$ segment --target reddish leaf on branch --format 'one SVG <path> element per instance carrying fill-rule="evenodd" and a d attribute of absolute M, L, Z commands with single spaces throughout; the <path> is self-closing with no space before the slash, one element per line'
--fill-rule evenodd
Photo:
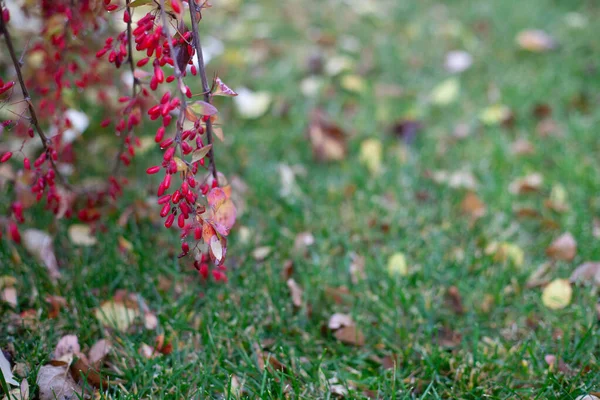
<path fill-rule="evenodd" d="M 217 96 L 234 97 L 239 95 L 235 92 L 224 83 L 221 80 L 218 76 L 214 78 L 212 95 Z"/>

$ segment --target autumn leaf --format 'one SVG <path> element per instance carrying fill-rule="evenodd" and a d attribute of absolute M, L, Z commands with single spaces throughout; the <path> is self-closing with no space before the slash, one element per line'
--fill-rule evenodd
<path fill-rule="evenodd" d="M 60 360 L 67 356 L 72 356 L 77 353 L 80 353 L 81 349 L 78 340 L 77 336 L 73 335 L 66 335 L 61 338 L 58 342 L 55 348 L 54 353 L 54 360 Z"/>
<path fill-rule="evenodd" d="M 45 265 L 48 270 L 49 274 L 52 279 L 58 279 L 61 275 L 58 269 L 58 263 L 55 256 L 51 237 L 48 233 L 35 229 L 28 229 L 23 232 L 23 243 L 25 247 L 31 254 Z"/>
<path fill-rule="evenodd" d="M 103 303 L 99 308 L 95 310 L 95 316 L 104 326 L 117 329 L 118 331 L 125 332 L 129 328 L 136 318 L 140 316 L 140 313 L 138 309 L 130 308 L 125 305 L 125 303 L 112 300 Z"/>
<path fill-rule="evenodd" d="M 355 326 L 345 326 L 335 331 L 334 335 L 336 339 L 346 344 L 357 346 L 363 346 L 365 343 L 365 337 L 363 333 Z"/>
<path fill-rule="evenodd" d="M 213 88 L 212 95 L 215 96 L 219 96 L 234 97 L 239 95 L 235 92 L 224 83 L 223 82 L 218 76 L 216 76 L 213 83 Z"/>
<path fill-rule="evenodd" d="M 562 309 L 566 307 L 570 304 L 572 296 L 572 289 L 569 281 L 565 279 L 556 279 L 545 287 L 542 293 L 542 301 L 545 306 L 553 310 Z"/>
<path fill-rule="evenodd" d="M 543 183 L 543 178 L 541 174 L 537 173 L 533 173 L 526 176 L 517 179 L 510 183 L 509 188 L 510 193 L 519 195 L 529 193 L 537 192 L 540 190 Z"/>
<path fill-rule="evenodd" d="M 516 38 L 517 45 L 523 49 L 531 52 L 540 53 L 548 51 L 553 49 L 556 47 L 556 43 L 554 39 L 548 34 L 545 31 L 537 29 L 530 29 L 519 32 Z"/>
<path fill-rule="evenodd" d="M 76 245 L 83 246 L 91 246 L 96 245 L 97 241 L 96 237 L 91 234 L 91 228 L 89 225 L 79 224 L 74 224 L 69 227 L 68 231 L 69 237 L 72 243 Z"/>
<path fill-rule="evenodd" d="M 325 112 L 319 109 L 315 109 L 311 114 L 311 119 L 309 124 L 308 135 L 311 144 L 313 155 L 316 160 L 321 162 L 334 161 L 339 161 L 345 158 L 347 153 L 346 134 L 339 126 L 333 123 L 325 113 Z"/>
<path fill-rule="evenodd" d="M 381 174 L 382 167 L 383 147 L 381 141 L 374 138 L 363 140 L 360 146 L 360 151 L 359 160 L 366 166 L 368 171 L 373 175 Z"/>
<path fill-rule="evenodd" d="M 69 372 L 69 365 L 66 363 L 52 363 L 42 366 L 38 371 L 36 383 L 39 388 L 39 400 L 74 399 L 79 397 L 77 396 L 83 396 L 83 390 L 74 380 Z"/>
<path fill-rule="evenodd" d="M 390 276 L 406 276 L 408 273 L 408 268 L 406 260 L 404 253 L 398 252 L 392 255 L 388 260 L 387 267 L 388 272 Z"/>
<path fill-rule="evenodd" d="M 210 144 L 203 146 L 203 147 L 193 151 L 192 153 L 192 157 L 191 162 L 192 164 L 199 161 L 205 157 L 209 152 L 212 147 L 212 144 Z"/>
<path fill-rule="evenodd" d="M 7 360 L 3 352 L 1 350 L 0 353 L 0 372 L 1 372 L 3 376 L 5 381 L 10 385 L 18 386 L 19 384 L 14 378 L 14 376 L 11 370 L 10 362 Z"/>
<path fill-rule="evenodd" d="M 272 102 L 272 95 L 268 92 L 264 91 L 258 92 L 254 92 L 246 88 L 240 88 L 238 91 L 238 95 L 234 99 L 234 104 L 238 113 L 242 118 L 249 119 L 256 119 L 264 115 L 269 108 Z"/>
<path fill-rule="evenodd" d="M 571 275 L 569 280 L 573 283 L 580 282 L 584 283 L 587 282 L 592 282 L 595 286 L 600 287 L 600 262 L 587 262 L 582 264 L 575 269 Z"/>
<path fill-rule="evenodd" d="M 469 191 L 462 200 L 461 205 L 461 209 L 463 213 L 471 217 L 472 221 L 478 219 L 484 216 L 486 212 L 486 207 L 482 200 L 478 197 L 476 193 Z"/>
<path fill-rule="evenodd" d="M 446 292 L 446 300 L 452 310 L 457 314 L 462 315 L 465 311 L 462 302 L 462 297 L 460 294 L 459 289 L 455 286 L 450 286 Z"/>
<path fill-rule="evenodd" d="M 292 298 L 292 302 L 293 304 L 296 308 L 300 308 L 302 305 L 303 290 L 302 289 L 296 282 L 293 278 L 289 278 L 286 283 L 290 292 Z"/>
<path fill-rule="evenodd" d="M 556 260 L 571 261 L 574 259 L 577 253 L 577 244 L 574 237 L 568 232 L 563 234 L 552 242 L 552 243 L 546 250 L 546 254 L 550 257 Z"/>
<path fill-rule="evenodd" d="M 433 89 L 430 95 L 431 102 L 436 105 L 440 106 L 444 106 L 449 104 L 455 101 L 459 94 L 460 90 L 460 84 L 457 78 L 449 78 L 438 85 Z"/>

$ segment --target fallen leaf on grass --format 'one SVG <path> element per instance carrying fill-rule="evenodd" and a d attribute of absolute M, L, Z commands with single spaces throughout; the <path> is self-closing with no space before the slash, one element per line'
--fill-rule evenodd
<path fill-rule="evenodd" d="M 77 396 L 83 396 L 83 390 L 74 380 L 69 372 L 69 364 L 57 362 L 56 365 L 48 364 L 41 367 L 38 372 L 36 383 L 39 388 L 39 400 L 45 400 L 68 399 L 73 399 L 80 398 Z"/>
<path fill-rule="evenodd" d="M 69 227 L 68 231 L 69 237 L 72 243 L 76 245 L 83 246 L 94 246 L 97 242 L 97 238 L 91 234 L 91 226 L 82 224 L 74 224 Z"/>
<path fill-rule="evenodd" d="M 390 276 L 406 276 L 408 273 L 408 268 L 406 260 L 404 253 L 396 252 L 388 259 L 387 268 L 388 272 Z"/>
<path fill-rule="evenodd" d="M 351 262 L 349 268 L 352 284 L 358 284 L 359 281 L 366 279 L 365 264 L 365 258 L 355 253 L 351 253 Z"/>
<path fill-rule="evenodd" d="M 577 244 L 574 237 L 568 232 L 563 234 L 553 241 L 551 245 L 546 249 L 546 254 L 550 257 L 556 260 L 571 261 L 575 258 L 577 251 Z"/>
<path fill-rule="evenodd" d="M 296 283 L 294 279 L 290 278 L 291 279 L 288 279 L 286 283 L 290 292 L 292 299 L 293 304 L 296 308 L 300 308 L 302 305 L 302 301 L 303 291 L 301 287 Z"/>
<path fill-rule="evenodd" d="M 564 374 L 568 374 L 571 372 L 571 368 L 561 359 L 556 357 L 555 355 L 549 354 L 545 355 L 544 359 L 548 365 L 550 370 L 552 371 L 556 371 Z"/>
<path fill-rule="evenodd" d="M 307 248 L 315 243 L 315 239 L 311 232 L 301 232 L 296 235 L 294 242 L 294 251 L 298 253 L 303 253 Z"/>
<path fill-rule="evenodd" d="M 14 378 L 14 376 L 11 370 L 10 362 L 7 360 L 3 352 L 1 350 L 0 353 L 0 372 L 1 372 L 3 376 L 5 381 L 10 385 L 18 386 L 19 384 Z"/>
<path fill-rule="evenodd" d="M 554 49 L 556 46 L 556 42 L 549 34 L 542 30 L 536 29 L 528 29 L 523 31 L 522 31 L 517 35 L 516 40 L 517 44 L 523 49 L 532 52 L 539 53 L 548 51 Z"/>
<path fill-rule="evenodd" d="M 450 187 L 456 189 L 467 189 L 472 190 L 476 189 L 477 185 L 477 181 L 473 174 L 469 171 L 456 171 L 450 172 L 443 170 L 439 170 L 432 173 L 432 179 L 437 183 L 445 183 Z"/>
<path fill-rule="evenodd" d="M 61 308 L 66 306 L 67 304 L 65 297 L 57 296 L 50 295 L 45 298 L 46 302 L 50 304 L 50 309 L 48 313 L 48 317 L 51 319 L 57 318 L 60 312 Z"/>
<path fill-rule="evenodd" d="M 345 327 L 354 325 L 354 321 L 353 321 L 352 317 L 346 314 L 338 313 L 334 313 L 330 318 L 328 324 L 328 328 L 332 330 L 336 330 Z"/>
<path fill-rule="evenodd" d="M 460 90 L 460 84 L 457 78 L 450 78 L 435 86 L 430 95 L 431 102 L 436 105 L 443 106 L 447 105 L 455 101 L 459 94 Z"/>
<path fill-rule="evenodd" d="M 263 91 L 259 92 L 254 92 L 246 88 L 240 88 L 237 93 L 238 93 L 237 97 L 234 97 L 234 104 L 240 116 L 246 119 L 255 119 L 264 115 L 269 108 L 272 102 L 272 95 L 268 92 Z"/>
<path fill-rule="evenodd" d="M 511 144 L 511 153 L 515 155 L 530 155 L 535 153 L 535 149 L 532 143 L 525 139 L 517 139 L 516 141 Z"/>
<path fill-rule="evenodd" d="M 479 118 L 485 125 L 490 126 L 495 126 L 504 123 L 510 119 L 512 115 L 511 109 L 504 105 L 493 105 L 486 108 L 480 113 Z"/>
<path fill-rule="evenodd" d="M 519 267 L 523 265 L 524 259 L 524 253 L 522 249 L 517 245 L 512 243 L 506 242 L 491 242 L 485 249 L 485 254 L 489 255 L 493 255 L 495 261 L 500 262 L 504 262 L 508 261 L 512 262 L 515 266 Z"/>
<path fill-rule="evenodd" d="M 58 342 L 55 348 L 53 360 L 62 360 L 66 356 L 72 356 L 77 353 L 80 353 L 81 349 L 78 340 L 77 336 L 73 335 L 64 335 Z"/>
<path fill-rule="evenodd" d="M 472 221 L 478 219 L 484 216 L 486 212 L 486 206 L 484 202 L 478 197 L 476 193 L 472 192 L 467 192 L 461 203 L 461 209 L 463 213 L 471 217 Z"/>
<path fill-rule="evenodd" d="M 451 51 L 447 53 L 445 57 L 444 66 L 447 71 L 451 73 L 459 73 L 464 71 L 470 68 L 473 62 L 473 58 L 468 52 L 459 50 L 457 51 Z"/>
<path fill-rule="evenodd" d="M 123 302 L 119 302 L 112 300 L 103 303 L 99 308 L 95 310 L 95 316 L 104 326 L 117 329 L 118 331 L 125 332 L 129 328 L 136 318 L 140 316 L 140 311 L 137 309 L 127 307 Z"/>
<path fill-rule="evenodd" d="M 526 283 L 526 288 L 533 288 L 543 286 L 549 283 L 550 279 L 548 275 L 551 270 L 552 264 L 547 262 L 542 264 L 531 274 Z"/>
<path fill-rule="evenodd" d="M 334 332 L 334 336 L 340 341 L 346 344 L 357 346 L 363 346 L 365 343 L 365 336 L 357 327 L 353 325 L 354 326 L 346 326 L 339 329 Z"/>
<path fill-rule="evenodd" d="M 562 309 L 566 307 L 570 304 L 572 296 L 572 289 L 569 281 L 565 279 L 556 279 L 544 288 L 542 295 L 542 301 L 545 306 L 553 310 Z"/>
<path fill-rule="evenodd" d="M 366 166 L 368 171 L 373 175 L 381 173 L 382 168 L 382 164 L 383 150 L 382 143 L 378 139 L 372 138 L 363 141 L 360 146 L 360 153 L 359 158 L 360 162 Z"/>
<path fill-rule="evenodd" d="M 271 247 L 267 246 L 263 246 L 257 248 L 252 251 L 252 257 L 257 261 L 263 261 L 270 255 L 272 250 Z"/>
<path fill-rule="evenodd" d="M 18 303 L 17 300 L 17 292 L 15 286 L 16 282 L 15 278 L 8 276 L 0 277 L 0 300 L 9 304 L 14 308 L 16 308 Z"/>
<path fill-rule="evenodd" d="M 522 194 L 538 192 L 540 190 L 543 183 L 543 178 L 541 174 L 537 173 L 533 173 L 531 174 L 517 179 L 510 183 L 509 188 L 509 192 L 513 194 Z"/>
<path fill-rule="evenodd" d="M 88 356 L 89 364 L 94 367 L 98 368 L 109 353 L 112 347 L 109 341 L 105 339 L 101 339 L 92 346 L 88 352 Z"/>
<path fill-rule="evenodd" d="M 48 233 L 34 229 L 28 229 L 23 232 L 23 243 L 25 247 L 31 254 L 45 265 L 48 270 L 49 274 L 52 279 L 58 279 L 61 275 L 58 269 L 58 264 L 55 256 L 51 237 Z"/>
<path fill-rule="evenodd" d="M 462 336 L 460 333 L 453 330 L 447 327 L 443 327 L 438 330 L 437 335 L 437 344 L 442 347 L 451 349 L 456 347 L 460 345 L 462 341 Z"/>
<path fill-rule="evenodd" d="M 347 153 L 346 134 L 339 126 L 331 121 L 324 111 L 315 108 L 311 114 L 308 135 L 314 157 L 318 161 L 322 162 L 333 161 L 339 161 L 345 158 Z"/>
<path fill-rule="evenodd" d="M 592 282 L 595 286 L 600 287 L 600 262 L 587 262 L 582 264 L 574 270 L 570 277 L 569 281 L 573 283 L 580 282 Z"/>
<path fill-rule="evenodd" d="M 458 289 L 455 285 L 448 288 L 446 295 L 446 300 L 453 311 L 457 314 L 462 315 L 465 311 L 462 302 L 462 298 Z"/>

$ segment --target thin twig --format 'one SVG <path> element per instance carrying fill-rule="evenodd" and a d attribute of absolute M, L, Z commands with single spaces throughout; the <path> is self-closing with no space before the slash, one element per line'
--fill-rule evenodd
<path fill-rule="evenodd" d="M 208 84 L 200 39 L 198 28 L 198 21 L 196 21 L 195 0 L 189 0 L 189 5 L 192 29 L 192 36 L 193 46 L 195 49 L 198 59 L 198 69 L 201 79 L 204 96 L 204 101 L 208 103 L 210 102 L 210 88 Z M 210 164 L 209 167 L 214 179 L 218 183 L 218 179 L 216 166 L 214 156 L 214 146 L 212 146 L 208 153 L 209 160 Z M 213 131 L 212 122 L 209 118 L 206 122 L 207 145 L 211 145 L 213 142 Z"/>
<path fill-rule="evenodd" d="M 12 62 L 17 74 L 18 79 L 24 99 L 28 103 L 29 119 L 41 141 L 47 158 L 50 162 L 52 168 L 62 184 L 67 188 L 70 188 L 70 186 L 65 178 L 58 169 L 55 163 L 50 150 L 52 142 L 44 133 L 40 125 L 28 90 L 23 77 L 21 69 L 21 61 L 17 58 L 10 34 L 2 17 L 0 17 L 0 31 L 4 36 L 5 40 Z"/>

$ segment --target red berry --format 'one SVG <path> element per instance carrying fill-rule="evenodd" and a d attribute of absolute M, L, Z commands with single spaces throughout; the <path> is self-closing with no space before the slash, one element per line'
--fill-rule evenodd
<path fill-rule="evenodd" d="M 159 172 L 161 168 L 160 166 L 153 166 L 149 168 L 146 171 L 147 174 L 152 175 L 150 174 L 155 174 Z"/>
<path fill-rule="evenodd" d="M 165 221 L 164 225 L 166 228 L 170 228 L 172 225 L 174 221 L 175 216 L 171 212 L 171 215 L 170 213 Z"/>
<path fill-rule="evenodd" d="M 6 162 L 12 157 L 13 153 L 9 151 L 9 152 L 4 153 L 0 158 L 0 163 L 2 163 Z"/>

